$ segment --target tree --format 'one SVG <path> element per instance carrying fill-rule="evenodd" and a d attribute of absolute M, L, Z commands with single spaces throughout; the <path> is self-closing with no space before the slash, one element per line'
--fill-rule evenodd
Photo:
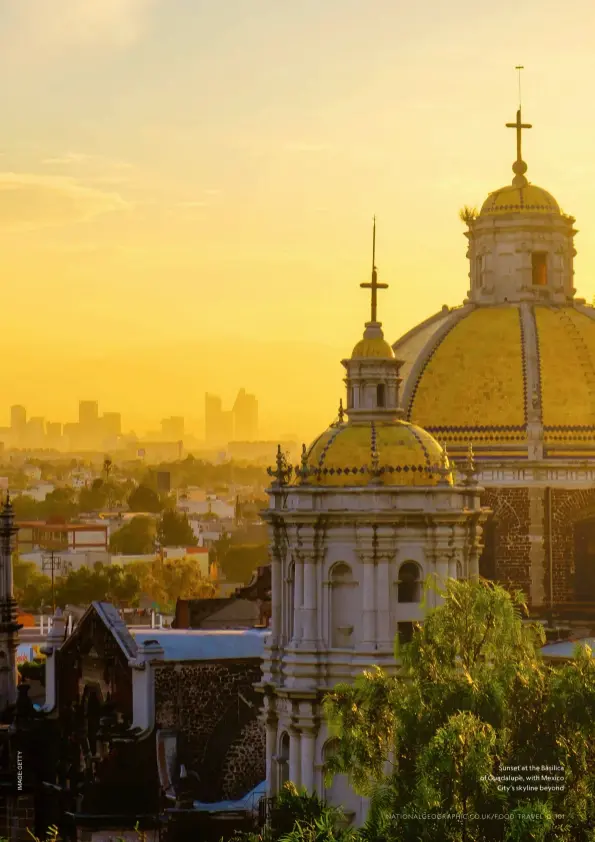
<path fill-rule="evenodd" d="M 129 555 L 135 555 L 148 554 L 153 552 L 155 547 L 155 536 L 156 532 L 154 523 L 150 518 L 141 516 L 136 516 L 117 531 L 112 534 L 109 544 L 110 552 L 118 554 Z"/>
<path fill-rule="evenodd" d="M 250 580 L 257 568 L 268 563 L 268 546 L 264 544 L 233 544 L 227 539 L 220 539 L 216 545 L 217 559 L 223 574 L 228 581 L 247 584 Z"/>
<path fill-rule="evenodd" d="M 76 491 L 72 488 L 57 488 L 46 496 L 45 500 L 40 504 L 44 519 L 57 518 L 67 522 L 76 516 L 80 510 L 76 498 Z"/>
<path fill-rule="evenodd" d="M 215 595 L 216 589 L 213 583 L 202 573 L 199 562 L 195 558 L 189 557 L 183 557 L 174 559 L 157 559 L 151 562 L 142 562 L 133 566 L 132 570 L 139 580 L 141 591 L 155 603 L 159 605 L 164 612 L 172 612 L 178 599 L 210 598 Z"/>
<path fill-rule="evenodd" d="M 68 604 L 87 605 L 94 601 L 106 601 L 121 607 L 137 605 L 140 597 L 140 581 L 134 571 L 127 570 L 117 565 L 106 566 L 99 562 L 92 568 L 83 567 L 71 572 L 65 577 L 59 577 L 56 586 L 56 604 L 63 608 Z"/>
<path fill-rule="evenodd" d="M 197 540 L 191 526 L 185 513 L 169 509 L 164 511 L 157 524 L 157 537 L 161 546 L 180 547 L 185 547 L 196 546 Z"/>
<path fill-rule="evenodd" d="M 106 507 L 107 499 L 107 492 L 106 485 L 102 479 L 95 479 L 90 488 L 82 488 L 79 494 L 79 503 L 80 509 L 84 512 L 89 512 L 98 511 Z"/>
<path fill-rule="evenodd" d="M 442 842 L 521 840 L 584 842 L 592 839 L 595 825 L 595 659 L 583 649 L 573 661 L 559 668 L 545 664 L 539 651 L 545 639 L 541 627 L 523 623 L 523 597 L 486 582 L 451 582 L 444 593 L 444 604 L 428 613 L 424 624 L 416 629 L 411 643 L 395 649 L 402 668 L 395 678 L 376 668 L 367 671 L 352 685 L 338 685 L 324 702 L 332 732 L 341 738 L 338 754 L 329 761 L 329 776 L 344 770 L 358 791 L 373 796 L 367 834 L 389 840 L 415 839 Z M 562 768 L 566 777 L 564 790 L 530 790 L 532 767 Z M 506 791 L 498 782 L 507 767 L 518 767 L 520 779 Z M 501 815 L 507 819 L 484 818 Z"/>
<path fill-rule="evenodd" d="M 144 485 L 140 485 L 132 491 L 128 499 L 128 503 L 130 511 L 137 512 L 144 512 L 157 513 L 162 511 L 163 507 L 162 501 L 156 491 Z"/>
<path fill-rule="evenodd" d="M 14 596 L 20 609 L 38 611 L 42 605 L 51 603 L 51 581 L 50 577 L 42 573 L 34 562 L 23 562 L 16 554 L 13 560 Z"/>

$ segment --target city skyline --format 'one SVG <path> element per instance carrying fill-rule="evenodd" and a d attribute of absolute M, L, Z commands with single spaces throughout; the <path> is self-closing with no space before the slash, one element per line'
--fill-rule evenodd
<path fill-rule="evenodd" d="M 182 441 L 186 439 L 219 446 L 235 441 L 258 441 L 258 399 L 242 387 L 238 391 L 231 410 L 225 412 L 221 411 L 222 402 L 220 396 L 205 394 L 205 415 L 200 429 L 188 425 L 184 415 L 172 415 L 162 418 L 149 429 L 142 431 L 127 427 L 121 413 L 116 411 L 99 412 L 99 401 L 86 399 L 78 401 L 78 417 L 76 421 L 63 421 L 30 414 L 27 407 L 21 404 L 12 404 L 9 409 L 8 426 L 0 426 L 0 438 L 5 437 L 7 446 L 48 447 L 64 447 L 75 450 L 96 447 L 114 448 L 119 440 L 135 435 L 145 439 L 153 438 L 157 441 Z M 216 433 L 209 431 L 209 397 L 218 403 L 218 416 L 214 419 Z M 223 417 L 230 418 L 227 426 L 223 424 Z"/>
<path fill-rule="evenodd" d="M 239 381 L 257 395 L 271 435 L 289 428 L 309 439 L 334 417 L 341 392 L 333 386 L 360 330 L 367 305 L 358 284 L 369 277 L 371 218 L 378 214 L 378 272 L 391 285 L 378 312 L 390 343 L 443 305 L 460 305 L 468 289 L 466 246 L 457 211 L 508 182 L 515 142 L 506 126 L 518 108 L 515 65 L 524 64 L 523 117 L 534 126 L 524 145 L 531 178 L 551 191 L 578 221 L 576 280 L 579 295 L 590 301 L 595 291 L 595 214 L 590 191 L 595 125 L 584 87 L 595 65 L 590 36 L 595 10 L 586 0 L 570 0 L 562 17 L 557 6 L 530 0 L 521 7 L 505 0 L 496 7 L 459 0 L 435 8 L 431 28 L 420 6 L 377 0 L 373 15 L 362 0 L 281 4 L 266 0 L 257 5 L 118 0 L 99 5 L 66 0 L 31 3 L 7 0 L 0 10 L 0 68 L 11 83 L 0 92 L 4 128 L 0 159 L 0 243 L 5 290 L 0 321 L 0 346 L 11 363 L 4 375 L 4 392 L 41 416 L 56 417 L 71 395 L 91 393 L 105 406 L 116 407 L 136 430 L 171 412 L 199 419 L 204 392 L 218 392 L 227 406 Z M 526 38 L 539 20 L 539 40 Z"/>

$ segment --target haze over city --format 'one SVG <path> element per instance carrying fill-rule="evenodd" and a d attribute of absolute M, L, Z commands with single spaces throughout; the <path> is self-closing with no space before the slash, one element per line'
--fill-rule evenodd
<path fill-rule="evenodd" d="M 465 242 L 457 211 L 464 204 L 474 205 L 510 179 L 515 137 L 503 125 L 514 118 L 518 96 L 514 65 L 524 64 L 523 115 L 534 127 L 523 142 L 531 179 L 546 186 L 578 220 L 577 295 L 593 299 L 595 210 L 591 194 L 595 121 L 585 102 L 584 80 L 595 72 L 592 39 L 595 10 L 586 0 L 572 0 L 563 9 L 551 2 L 479 4 L 464 0 L 432 5 L 432 29 L 427 29 L 427 5 L 360 0 L 225 2 L 190 0 L 35 0 L 5 0 L 0 9 L 0 104 L 3 120 L 0 166 L 0 264 L 5 284 L 0 319 L 4 365 L 1 413 L 8 418 L 10 404 L 26 404 L 31 415 L 75 420 L 79 400 L 90 396 L 107 409 L 116 407 L 133 429 L 153 429 L 165 415 L 185 416 L 189 429 L 204 422 L 204 392 L 215 392 L 229 406 L 241 385 L 259 397 L 262 436 L 271 437 L 290 429 L 308 440 L 334 419 L 341 391 L 341 358 L 348 356 L 368 316 L 368 299 L 358 286 L 370 276 L 372 215 L 378 218 L 377 261 L 381 280 L 391 285 L 381 296 L 379 314 L 390 342 L 445 304 L 461 304 L 468 288 Z M 528 37 L 539 21 L 539 40 Z"/>

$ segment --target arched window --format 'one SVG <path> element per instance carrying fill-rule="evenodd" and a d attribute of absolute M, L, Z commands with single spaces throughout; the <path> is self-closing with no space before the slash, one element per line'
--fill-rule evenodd
<path fill-rule="evenodd" d="M 463 579 L 463 569 L 462 565 L 460 561 L 456 561 L 456 576 L 457 580 L 459 580 Z"/>
<path fill-rule="evenodd" d="M 350 390 L 350 405 L 353 409 L 355 406 L 355 387 L 351 387 Z"/>
<path fill-rule="evenodd" d="M 398 586 L 398 603 L 420 603 L 422 594 L 421 579 L 421 570 L 418 564 L 411 561 L 403 563 L 399 569 Z"/>
<path fill-rule="evenodd" d="M 278 790 L 280 791 L 289 780 L 289 770 L 290 742 L 289 735 L 285 732 L 283 732 L 279 741 L 279 749 L 277 758 L 278 772 Z"/>
<path fill-rule="evenodd" d="M 360 608 L 356 603 L 357 597 L 357 590 L 351 568 L 345 562 L 338 562 L 330 569 L 330 612 L 331 646 L 335 648 L 353 648 L 355 644 L 355 619 Z"/>
<path fill-rule="evenodd" d="M 378 384 L 376 388 L 377 396 L 377 407 L 386 407 L 386 393 L 385 384 Z"/>

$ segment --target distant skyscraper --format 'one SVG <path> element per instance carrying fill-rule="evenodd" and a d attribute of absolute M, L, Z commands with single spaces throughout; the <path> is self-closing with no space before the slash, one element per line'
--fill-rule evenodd
<path fill-rule="evenodd" d="M 121 421 L 121 414 L 116 412 L 107 412 L 102 414 L 101 425 L 102 433 L 106 436 L 111 437 L 116 436 L 116 437 L 121 435 L 121 430 L 122 426 Z"/>
<path fill-rule="evenodd" d="M 98 401 L 79 401 L 79 424 L 84 427 L 95 426 L 99 418 Z"/>
<path fill-rule="evenodd" d="M 234 439 L 237 441 L 255 441 L 258 437 L 258 401 L 254 395 L 246 393 L 245 389 L 241 388 L 236 398 L 233 409 L 234 421 Z"/>
<path fill-rule="evenodd" d="M 48 422 L 46 426 L 46 443 L 49 448 L 59 449 L 62 444 L 62 424 L 59 422 Z"/>
<path fill-rule="evenodd" d="M 46 445 L 45 438 L 45 419 L 42 417 L 32 417 L 29 421 L 27 425 L 26 437 L 27 441 L 27 446 L 31 448 L 42 448 Z"/>
<path fill-rule="evenodd" d="M 11 431 L 13 443 L 17 446 L 23 444 L 24 440 L 27 423 L 27 413 L 25 407 L 18 405 L 13 405 L 10 410 L 11 427 Z"/>
<path fill-rule="evenodd" d="M 162 437 L 169 441 L 180 441 L 184 439 L 185 425 L 184 418 L 179 416 L 172 416 L 161 421 Z"/>
<path fill-rule="evenodd" d="M 222 402 L 220 397 L 207 393 L 205 396 L 205 439 L 208 444 L 220 444 L 223 440 L 221 433 L 222 417 Z"/>
<path fill-rule="evenodd" d="M 220 414 L 219 437 L 218 442 L 220 444 L 226 445 L 234 439 L 234 415 L 233 411 L 222 411 Z"/>

